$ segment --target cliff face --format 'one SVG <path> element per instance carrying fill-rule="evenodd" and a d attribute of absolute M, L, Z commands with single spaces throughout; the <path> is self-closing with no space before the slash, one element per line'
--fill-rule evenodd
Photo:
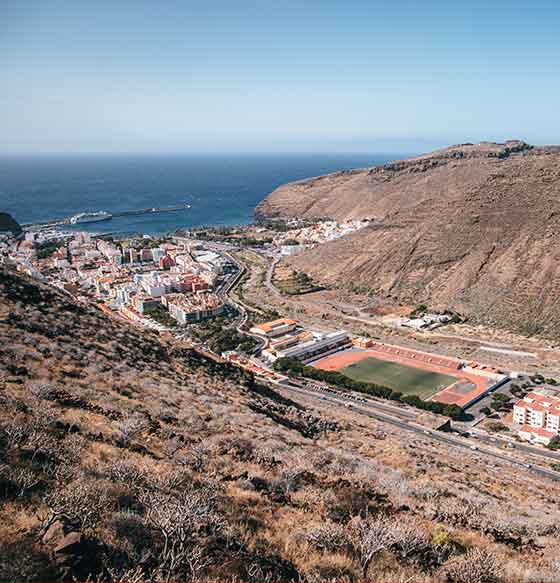
<path fill-rule="evenodd" d="M 375 168 L 335 174 L 283 186 L 271 194 L 256 210 L 262 216 L 333 217 L 340 220 L 366 217 L 375 219 L 369 227 L 350 236 L 321 246 L 293 259 L 297 266 L 325 283 L 352 287 L 358 285 L 400 301 L 429 304 L 437 308 L 451 308 L 469 316 L 473 321 L 524 332 L 560 336 L 560 268 L 560 150 L 556 147 L 534 148 L 522 142 L 509 142 L 502 144 L 460 145 L 408 160 Z"/>

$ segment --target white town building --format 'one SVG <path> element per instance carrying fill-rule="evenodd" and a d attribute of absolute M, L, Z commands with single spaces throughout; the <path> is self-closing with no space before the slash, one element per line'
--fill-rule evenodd
<path fill-rule="evenodd" d="M 519 430 L 519 436 L 524 439 L 541 443 L 546 445 L 555 437 L 560 433 L 560 398 L 534 392 L 530 392 L 522 399 L 515 403 L 513 413 L 513 421 L 521 426 Z"/>

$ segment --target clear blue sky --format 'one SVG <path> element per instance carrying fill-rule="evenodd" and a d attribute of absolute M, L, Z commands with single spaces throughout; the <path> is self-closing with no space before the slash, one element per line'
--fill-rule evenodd
<path fill-rule="evenodd" d="M 451 143 L 489 139 L 523 138 L 533 143 L 560 143 L 560 2 L 541 0 L 400 1 L 352 0 L 59 0 L 0 0 L 0 152 L 86 152 L 369 151 L 417 151 Z"/>

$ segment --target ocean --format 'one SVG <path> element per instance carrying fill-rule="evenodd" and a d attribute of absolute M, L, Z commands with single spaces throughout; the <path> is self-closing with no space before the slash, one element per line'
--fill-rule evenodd
<path fill-rule="evenodd" d="M 396 159 L 400 155 L 332 154 L 256 155 L 135 155 L 94 155 L 7 157 L 0 158 L 0 211 L 8 212 L 21 224 L 69 217 L 80 212 L 102 210 L 112 213 L 139 208 L 166 207 L 187 203 L 192 205 L 190 209 L 173 212 L 122 217 L 102 222 L 78 225 L 80 229 L 96 232 L 123 234 L 132 233 L 160 234 L 201 225 L 235 225 L 251 223 L 255 206 L 280 184 L 338 170 L 372 166 Z"/>

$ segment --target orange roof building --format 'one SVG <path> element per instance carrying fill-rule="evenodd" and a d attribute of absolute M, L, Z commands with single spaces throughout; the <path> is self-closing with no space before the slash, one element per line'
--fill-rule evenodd
<path fill-rule="evenodd" d="M 254 326 L 249 330 L 253 333 L 271 338 L 289 333 L 296 329 L 296 323 L 294 320 L 287 318 L 283 318 L 268 322 L 267 322 Z"/>

